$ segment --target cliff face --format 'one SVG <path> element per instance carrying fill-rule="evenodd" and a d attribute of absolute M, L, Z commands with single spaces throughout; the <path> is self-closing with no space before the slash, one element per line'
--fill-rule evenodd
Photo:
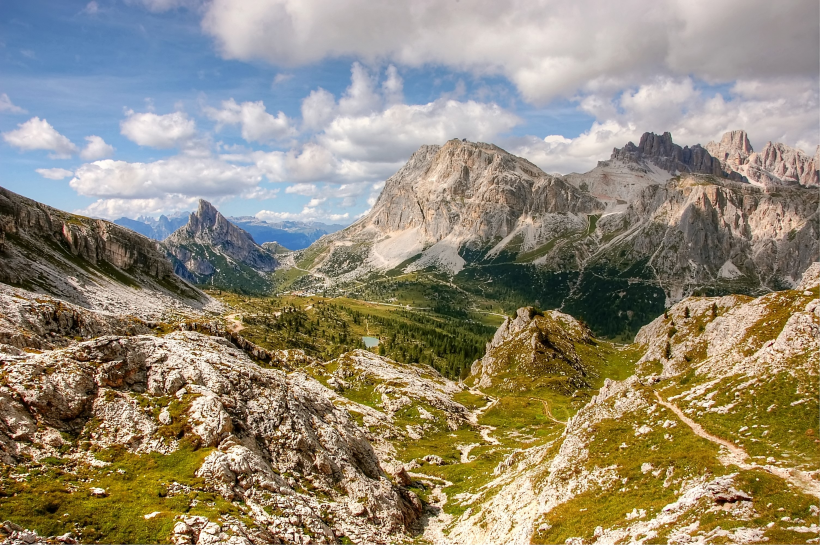
<path fill-rule="evenodd" d="M 811 188 L 814 164 L 796 151 L 779 144 L 769 144 L 762 154 L 755 154 L 744 131 L 728 133 L 718 145 L 682 147 L 674 143 L 670 134 L 644 133 L 638 145 L 629 142 L 588 173 L 553 176 L 493 145 L 452 140 L 443 146 L 423 146 L 389 179 L 371 212 L 349 228 L 321 239 L 303 254 L 311 259 L 300 263 L 325 284 L 341 283 L 370 272 L 401 266 L 406 273 L 431 267 L 453 275 L 495 263 L 534 264 L 543 270 L 558 272 L 572 271 L 578 281 L 564 288 L 576 299 L 595 289 L 618 293 L 610 277 L 624 275 L 664 290 L 668 305 L 699 289 L 753 293 L 793 285 L 811 261 L 818 260 L 818 194 Z M 778 180 L 777 185 L 757 183 L 761 175 Z M 572 311 L 580 313 L 594 301 L 590 300 Z M 790 176 L 801 182 L 782 182 Z"/>
<path fill-rule="evenodd" d="M 819 198 L 816 192 L 798 187 L 770 193 L 746 184 L 716 180 L 711 183 L 695 177 L 681 179 L 666 185 L 647 188 L 622 214 L 602 218 L 599 228 L 605 237 L 610 236 L 612 241 L 599 247 L 590 262 L 606 262 L 626 268 L 633 263 L 645 260 L 674 302 L 697 287 L 732 282 L 778 289 L 786 285 L 794 285 L 812 262 L 818 259 L 817 245 L 820 238 Z"/>
<path fill-rule="evenodd" d="M 820 147 L 813 158 L 800 150 L 781 143 L 768 142 L 760 153 L 754 152 L 745 131 L 732 131 L 725 134 L 719 143 L 709 142 L 705 147 L 722 162 L 723 168 L 730 172 L 736 172 L 742 175 L 751 183 L 765 187 L 793 186 L 816 187 L 820 184 L 818 180 L 818 170 L 820 166 Z"/>
<path fill-rule="evenodd" d="M 687 172 L 719 176 L 723 174 L 720 161 L 711 156 L 709 152 L 699 145 L 682 147 L 673 143 L 671 134 L 666 132 L 661 135 L 657 135 L 653 133 L 644 133 L 641 138 L 638 147 L 631 142 L 622 148 L 613 150 L 612 159 L 635 162 L 650 161 L 670 173 Z"/>
<path fill-rule="evenodd" d="M 208 301 L 207 297 L 175 276 L 172 265 L 158 248 L 154 241 L 112 223 L 66 213 L 0 188 L 0 249 L 4 258 L 0 264 L 0 281 L 46 292 L 87 307 L 100 308 L 109 304 L 115 309 L 136 313 L 153 308 L 166 308 L 174 298 L 178 304 L 200 307 Z M 154 293 L 163 301 L 154 305 L 149 299 L 136 294 L 141 288 Z"/>
<path fill-rule="evenodd" d="M 190 215 L 188 223 L 175 232 L 164 241 L 163 245 L 174 264 L 176 274 L 194 283 L 201 284 L 210 284 L 253 291 L 263 291 L 269 288 L 269 282 L 265 274 L 273 271 L 278 265 L 273 253 L 259 246 L 248 233 L 230 222 L 207 201 L 200 200 L 198 210 Z"/>

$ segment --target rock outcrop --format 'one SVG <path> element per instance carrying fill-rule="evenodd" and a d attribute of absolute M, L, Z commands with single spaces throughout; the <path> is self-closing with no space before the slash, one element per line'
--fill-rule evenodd
<path fill-rule="evenodd" d="M 207 201 L 200 200 L 198 210 L 190 215 L 188 223 L 166 239 L 163 244 L 174 265 L 174 270 L 178 275 L 195 284 L 210 284 L 216 286 L 257 291 L 264 291 L 271 286 L 266 274 L 274 271 L 278 264 L 274 254 L 256 244 L 250 234 L 230 222 Z"/>
<path fill-rule="evenodd" d="M 756 299 L 739 296 L 685 299 L 640 331 L 636 344 L 643 352 L 634 375 L 623 381 L 606 380 L 597 395 L 570 419 L 563 434 L 552 443 L 515 452 L 496 470 L 494 479 L 472 498 L 469 510 L 453 524 L 444 543 L 606 543 L 647 540 L 681 543 L 721 541 L 736 543 L 815 540 L 820 531 L 816 521 L 819 493 L 816 440 L 818 323 L 818 264 L 813 264 L 796 290 L 778 292 Z M 783 491 L 801 505 L 795 514 L 769 494 L 769 485 Z M 519 329 L 512 320 L 498 333 Z M 521 325 L 529 311 L 522 308 Z M 714 523 L 714 516 L 727 522 Z"/>
<path fill-rule="evenodd" d="M 14 285 L 53 295 L 85 307 L 130 314 L 157 315 L 171 308 L 200 309 L 213 302 L 205 294 L 187 284 L 174 274 L 173 267 L 154 242 L 132 231 L 109 222 L 66 213 L 0 188 L 0 232 L 2 236 L 0 267 L 0 282 Z"/>
<path fill-rule="evenodd" d="M 745 131 L 732 131 L 723 135 L 720 143 L 711 142 L 705 147 L 721 161 L 723 168 L 730 172 L 738 172 L 750 182 L 763 187 L 775 187 L 800 185 L 806 187 L 817 187 L 820 183 L 817 178 L 820 167 L 820 147 L 813 158 L 800 150 L 781 143 L 768 142 L 761 152 L 754 152 Z"/>
<path fill-rule="evenodd" d="M 384 542 L 407 531 L 420 515 L 421 502 L 413 493 L 392 484 L 381 468 L 375 452 L 348 412 L 333 405 L 331 391 L 302 373 L 261 368 L 227 340 L 191 332 L 176 332 L 161 338 L 145 335 L 128 337 L 106 336 L 42 354 L 1 355 L 5 383 L 0 389 L 0 457 L 5 464 L 51 456 L 68 456 L 83 464 L 86 457 L 80 446 L 84 440 L 99 449 L 124 448 L 138 456 L 154 452 L 168 455 L 189 446 L 211 449 L 195 472 L 206 487 L 228 501 L 239 501 L 250 508 L 251 519 L 266 530 L 256 543 L 334 543 L 343 535 L 357 542 Z M 187 521 L 174 527 L 174 533 L 189 536 L 198 529 Z M 217 523 L 213 542 L 228 540 L 220 537 Z M 137 520 L 122 521 L 118 524 L 140 524 Z"/>
<path fill-rule="evenodd" d="M 673 174 L 686 172 L 719 176 L 724 174 L 719 160 L 715 159 L 708 151 L 699 145 L 682 147 L 672 142 L 672 135 L 666 132 L 661 135 L 648 132 L 642 135 L 638 147 L 629 141 L 622 149 L 614 148 L 611 159 L 639 163 L 648 161 Z"/>
<path fill-rule="evenodd" d="M 531 307 L 519 308 L 514 319 L 506 318 L 487 347 L 484 357 L 473 363 L 470 376 L 466 382 L 478 387 L 513 392 L 520 390 L 524 382 L 527 390 L 545 388 L 568 395 L 577 390 L 590 387 L 590 375 L 597 376 L 594 367 L 590 366 L 579 356 L 576 345 L 593 344 L 591 333 L 588 328 L 569 315 L 556 311 L 541 312 Z"/>

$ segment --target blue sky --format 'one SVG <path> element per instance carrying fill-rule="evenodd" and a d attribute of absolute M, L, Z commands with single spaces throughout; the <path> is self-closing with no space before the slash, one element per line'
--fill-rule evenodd
<path fill-rule="evenodd" d="M 440 144 L 452 137 L 493 142 L 538 164 L 548 172 L 584 171 L 642 132 L 669 130 L 680 144 L 706 143 L 730 129 L 745 128 L 756 148 L 773 139 L 813 152 L 818 140 L 818 6 L 811 2 L 779 2 L 776 11 L 766 2 L 656 2 L 650 10 L 640 1 L 623 1 L 615 10 L 609 2 L 487 1 L 389 3 L 376 5 L 359 0 L 324 3 L 314 0 L 103 0 L 89 1 L 0 2 L 0 162 L 0 185 L 56 207 L 106 218 L 191 210 L 198 197 L 208 198 L 228 215 L 254 215 L 268 220 L 291 219 L 350 222 L 368 210 L 386 180 L 421 144 Z"/>

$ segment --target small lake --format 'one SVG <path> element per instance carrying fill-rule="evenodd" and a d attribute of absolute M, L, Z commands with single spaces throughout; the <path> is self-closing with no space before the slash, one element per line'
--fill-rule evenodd
<path fill-rule="evenodd" d="M 363 335 L 362 339 L 364 343 L 367 348 L 373 348 L 379 345 L 379 339 L 374 337 L 364 336 Z"/>

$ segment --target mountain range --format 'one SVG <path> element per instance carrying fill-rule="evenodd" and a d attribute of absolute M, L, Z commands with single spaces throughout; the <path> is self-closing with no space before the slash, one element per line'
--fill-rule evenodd
<path fill-rule="evenodd" d="M 334 224 L 325 224 L 321 222 L 308 222 L 292 221 L 268 222 L 252 216 L 242 216 L 240 217 L 227 217 L 228 221 L 248 232 L 256 243 L 260 245 L 269 242 L 275 242 L 285 248 L 296 250 L 303 249 L 322 236 L 342 229 L 346 226 Z M 126 227 L 145 236 L 159 241 L 163 241 L 188 222 L 189 211 L 170 216 L 161 215 L 157 218 L 146 216 L 141 216 L 136 219 L 124 217 L 114 220 L 116 224 Z"/>
<path fill-rule="evenodd" d="M 719 142 L 680 148 L 669 134 L 644 133 L 637 146 L 630 142 L 586 174 L 548 175 L 530 162 L 493 145 L 452 139 L 443 146 L 422 146 L 396 174 L 389 178 L 372 211 L 348 228 L 321 238 L 308 249 L 295 253 L 293 263 L 313 273 L 296 285 L 313 289 L 338 287 L 374 274 L 426 271 L 447 274 L 458 287 L 471 291 L 484 284 L 500 285 L 548 308 L 562 308 L 582 317 L 600 333 L 618 333 L 622 323 L 634 332 L 653 315 L 690 294 L 759 293 L 795 285 L 810 263 L 818 259 L 818 158 L 781 144 L 768 143 L 762 153 L 754 153 L 744 131 L 733 131 Z"/>
<path fill-rule="evenodd" d="M 205 201 L 162 243 L 112 223 L 63 212 L 0 188 L 0 521 L 0 540 L 15 545 L 98 542 L 256 545 L 326 543 L 417 543 L 441 545 L 484 543 L 812 543 L 820 539 L 820 474 L 817 444 L 820 266 L 817 261 L 817 188 L 801 154 L 780 148 L 780 164 L 754 159 L 746 140 L 733 133 L 722 140 L 750 152 L 744 160 L 674 145 L 669 135 L 646 135 L 585 174 L 552 176 L 494 146 L 458 141 L 423 148 L 389 181 L 369 217 L 296 253 L 272 243 L 259 244 Z M 546 299 L 541 270 L 569 285 L 561 311 L 525 305 L 506 316 L 464 304 L 479 287 L 488 301 L 515 266 L 524 271 L 506 285 Z M 334 289 L 380 289 L 399 284 L 431 306 L 308 295 L 269 295 L 284 282 Z M 568 310 L 584 299 L 612 317 L 608 297 L 624 301 L 619 319 L 643 324 L 625 345 L 598 335 L 593 322 Z M 467 368 L 432 367 L 457 352 L 473 361 Z M 689 289 L 724 291 L 736 288 L 764 294 L 688 295 Z M 441 304 L 453 292 L 463 297 L 460 309 Z M 231 288 L 205 293 L 189 282 Z M 488 341 L 483 350 L 463 341 L 469 337 Z M 379 343 L 365 351 L 364 336 Z"/>

